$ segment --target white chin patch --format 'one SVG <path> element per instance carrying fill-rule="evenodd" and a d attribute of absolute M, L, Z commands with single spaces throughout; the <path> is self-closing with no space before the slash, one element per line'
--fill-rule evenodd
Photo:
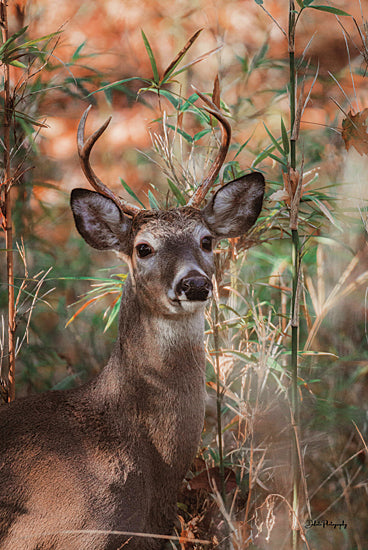
<path fill-rule="evenodd" d="M 191 300 L 180 300 L 180 304 L 183 309 L 189 313 L 194 313 L 194 312 L 204 308 L 207 302 L 207 300 L 203 301 Z"/>
<path fill-rule="evenodd" d="M 188 313 L 194 313 L 202 309 L 206 306 L 207 302 L 208 301 L 193 301 L 184 299 L 180 299 L 175 302 L 176 309 L 180 311 L 180 310 L 184 311 Z"/>

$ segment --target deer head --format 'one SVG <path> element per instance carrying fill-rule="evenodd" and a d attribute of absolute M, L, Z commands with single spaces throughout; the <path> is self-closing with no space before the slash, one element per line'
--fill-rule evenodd
<path fill-rule="evenodd" d="M 85 141 L 84 136 L 85 125 L 90 106 L 83 115 L 78 130 L 78 149 L 83 171 L 97 193 L 78 188 L 72 191 L 71 204 L 77 229 L 88 244 L 97 249 L 113 249 L 121 253 L 129 265 L 134 288 L 143 290 L 138 294 L 149 309 L 170 316 L 193 312 L 211 296 L 212 285 L 211 278 L 214 271 L 213 251 L 216 241 L 223 238 L 236 237 L 247 232 L 256 220 L 261 210 L 264 190 L 264 179 L 262 174 L 255 172 L 239 178 L 221 187 L 201 209 L 200 205 L 214 182 L 225 159 L 230 141 L 231 130 L 228 122 L 212 102 L 205 96 L 199 93 L 200 97 L 209 105 L 208 112 L 219 120 L 222 132 L 221 147 L 208 175 L 197 189 L 187 206 L 170 210 L 142 210 L 124 201 L 109 190 L 97 177 L 90 166 L 89 157 L 92 147 L 109 123 L 110 118 L 91 136 Z"/>

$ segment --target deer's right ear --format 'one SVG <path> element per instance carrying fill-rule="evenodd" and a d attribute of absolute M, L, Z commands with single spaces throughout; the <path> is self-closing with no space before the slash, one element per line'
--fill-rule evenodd
<path fill-rule="evenodd" d="M 237 237 L 246 233 L 253 225 L 259 216 L 262 206 L 264 192 L 265 182 L 263 175 L 258 172 L 253 172 L 228 183 L 219 189 L 212 197 L 209 202 L 202 210 L 204 219 L 209 227 L 218 238 L 230 238 Z"/>
<path fill-rule="evenodd" d="M 77 230 L 88 244 L 96 249 L 115 250 L 127 253 L 128 247 L 128 237 L 131 225 L 131 220 L 123 214 L 112 200 L 98 193 L 84 189 L 79 188 L 73 190 L 71 194 L 71 205 Z"/>

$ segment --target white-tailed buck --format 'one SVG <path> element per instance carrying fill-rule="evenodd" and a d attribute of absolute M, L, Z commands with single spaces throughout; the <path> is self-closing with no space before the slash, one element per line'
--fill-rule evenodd
<path fill-rule="evenodd" d="M 106 127 L 109 121 L 85 141 L 84 130 L 89 109 L 83 114 L 78 131 L 78 148 L 84 174 L 97 192 L 80 189 L 72 191 L 71 204 L 77 229 L 90 246 L 102 250 L 113 249 L 121 253 L 129 266 L 130 274 L 124 286 L 121 302 L 118 338 L 110 358 L 100 375 L 82 387 L 66 391 L 56 391 L 20 400 L 0 407 L 0 550 L 76 550 L 159 549 L 165 544 L 157 535 L 170 534 L 175 520 L 177 491 L 197 451 L 204 418 L 205 387 L 204 308 L 211 295 L 214 269 L 213 249 L 218 239 L 242 235 L 254 224 L 261 210 L 265 178 L 259 173 L 252 173 L 226 184 L 213 195 L 203 209 L 198 208 L 217 177 L 231 140 L 229 123 L 214 105 L 201 95 L 210 106 L 207 111 L 220 121 L 222 137 L 220 150 L 206 179 L 198 188 L 187 206 L 168 210 L 139 210 L 114 195 L 94 174 L 89 161 L 91 149 Z M 144 537 L 119 532 L 149 534 Z"/>

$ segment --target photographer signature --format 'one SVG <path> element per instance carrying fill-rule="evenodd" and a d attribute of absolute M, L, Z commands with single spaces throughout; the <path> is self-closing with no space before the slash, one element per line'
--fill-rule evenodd
<path fill-rule="evenodd" d="M 330 528 L 342 530 L 343 529 L 347 529 L 347 524 L 343 519 L 340 523 L 326 520 L 307 520 L 304 526 L 306 530 L 315 527 Z"/>

